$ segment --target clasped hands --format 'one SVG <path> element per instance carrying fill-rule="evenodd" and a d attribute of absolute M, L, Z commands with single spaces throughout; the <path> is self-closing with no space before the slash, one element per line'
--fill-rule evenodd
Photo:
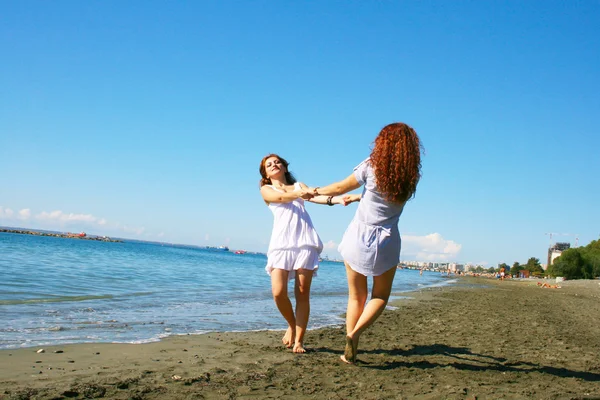
<path fill-rule="evenodd" d="M 318 188 L 308 187 L 308 188 L 300 190 L 300 197 L 305 200 L 309 200 L 317 196 L 322 196 L 318 192 Z M 362 195 L 358 194 L 346 194 L 340 199 L 339 204 L 346 206 L 353 202 L 360 201 Z"/>
<path fill-rule="evenodd" d="M 316 193 L 318 189 L 316 188 L 308 187 L 305 189 L 301 189 L 300 192 L 300 197 L 304 199 L 304 200 L 308 200 L 311 199 L 316 196 L 320 194 Z"/>

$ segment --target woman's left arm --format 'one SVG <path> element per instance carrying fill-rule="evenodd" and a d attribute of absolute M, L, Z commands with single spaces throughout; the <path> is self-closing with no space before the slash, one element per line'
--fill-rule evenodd
<path fill-rule="evenodd" d="M 308 191 L 316 196 L 322 195 L 325 196 L 335 196 L 339 195 L 344 194 L 360 187 L 361 185 L 357 180 L 353 173 L 343 180 L 323 187 L 308 188 Z"/>

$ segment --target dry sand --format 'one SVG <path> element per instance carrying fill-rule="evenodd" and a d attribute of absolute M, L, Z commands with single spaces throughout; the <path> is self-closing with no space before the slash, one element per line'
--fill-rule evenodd
<path fill-rule="evenodd" d="M 397 310 L 385 312 L 376 323 L 361 339 L 357 365 L 346 365 L 339 360 L 344 344 L 344 332 L 341 327 L 308 331 L 306 345 L 312 351 L 303 355 L 295 355 L 280 345 L 283 332 L 220 333 L 173 337 L 160 342 L 140 345 L 105 344 L 84 344 L 44 348 L 45 353 L 37 353 L 38 348 L 0 351 L 0 399 L 52 399 L 75 398 L 146 399 L 529 399 L 600 399 L 600 281 L 564 281 L 560 289 L 539 288 L 534 280 L 519 282 L 489 280 L 481 278 L 461 278 L 458 285 L 408 294 L 413 298 L 396 302 Z"/>

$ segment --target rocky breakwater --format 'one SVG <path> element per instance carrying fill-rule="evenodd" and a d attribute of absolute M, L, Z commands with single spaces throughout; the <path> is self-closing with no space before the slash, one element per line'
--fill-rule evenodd
<path fill-rule="evenodd" d="M 122 242 L 122 240 L 115 239 L 105 236 L 90 236 L 83 232 L 79 233 L 59 233 L 40 231 L 29 230 L 11 229 L 0 229 L 0 233 L 4 233 L 25 234 L 39 236 L 45 236 L 76 239 L 101 241 L 108 242 Z"/>

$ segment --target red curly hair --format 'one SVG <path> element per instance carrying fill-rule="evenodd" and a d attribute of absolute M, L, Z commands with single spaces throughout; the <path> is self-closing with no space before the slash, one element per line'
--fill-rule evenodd
<path fill-rule="evenodd" d="M 289 164 L 285 159 L 276 154 L 269 154 L 262 159 L 260 163 L 259 171 L 262 178 L 259 183 L 260 188 L 265 185 L 272 184 L 271 179 L 267 177 L 266 168 L 265 164 L 267 159 L 274 157 L 280 160 L 286 171 L 285 176 L 286 181 L 287 185 L 296 183 L 295 177 L 290 173 L 288 168 Z"/>
<path fill-rule="evenodd" d="M 375 140 L 373 149 L 370 156 L 371 166 L 373 167 L 378 189 L 388 201 L 396 203 L 403 203 L 414 197 L 421 174 L 421 155 L 422 147 L 418 136 L 414 129 L 403 123 L 392 123 L 383 128 Z"/>

